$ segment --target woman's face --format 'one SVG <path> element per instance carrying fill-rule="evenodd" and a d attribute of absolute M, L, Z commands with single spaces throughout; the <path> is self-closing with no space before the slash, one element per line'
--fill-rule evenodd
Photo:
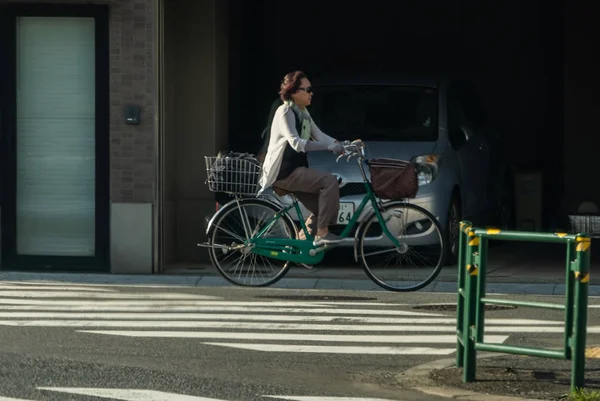
<path fill-rule="evenodd" d="M 296 93 L 292 94 L 292 98 L 295 103 L 301 108 L 305 108 L 311 104 L 312 96 L 313 93 L 310 81 L 306 78 L 303 78 L 299 87 Z"/>

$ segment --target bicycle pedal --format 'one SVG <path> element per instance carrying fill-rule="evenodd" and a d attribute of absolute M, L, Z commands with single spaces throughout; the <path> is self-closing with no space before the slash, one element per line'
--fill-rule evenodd
<path fill-rule="evenodd" d="M 309 250 L 309 254 L 310 256 L 314 256 L 318 253 L 323 251 L 328 247 L 327 245 L 323 245 L 323 246 L 316 248 L 311 249 Z"/>

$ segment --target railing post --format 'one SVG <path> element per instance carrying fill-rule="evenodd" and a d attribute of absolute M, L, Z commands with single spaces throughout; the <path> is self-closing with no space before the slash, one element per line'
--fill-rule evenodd
<path fill-rule="evenodd" d="M 468 242 L 467 246 L 466 269 L 465 289 L 466 299 L 465 301 L 466 305 L 463 328 L 464 359 L 463 374 L 463 382 L 470 382 L 475 380 L 476 372 L 476 355 L 474 338 L 471 334 L 471 327 L 475 327 L 476 297 L 476 282 L 478 271 L 478 267 L 475 263 L 476 250 L 479 246 L 480 238 L 476 236 L 474 228 L 469 228 L 466 233 Z"/>
<path fill-rule="evenodd" d="M 572 366 L 571 389 L 573 390 L 584 386 L 585 366 L 585 353 L 587 329 L 588 287 L 590 277 L 589 270 L 591 239 L 586 235 L 579 235 L 576 240 L 576 252 L 577 256 L 574 275 L 575 277 L 575 297 L 574 302 L 575 306 L 574 313 L 574 332 L 572 352 Z"/>
<path fill-rule="evenodd" d="M 467 221 L 460 222 L 459 241 L 459 250 L 457 267 L 458 271 L 457 300 L 457 320 L 456 324 L 457 332 L 457 341 L 456 364 L 457 367 L 463 367 L 464 357 L 464 347 L 462 343 L 458 338 L 459 332 L 460 334 L 464 326 L 465 308 L 465 298 L 466 294 L 465 289 L 465 274 L 467 251 L 466 253 L 467 238 L 465 231 L 471 227 L 471 223 Z"/>
<path fill-rule="evenodd" d="M 486 296 L 487 253 L 489 240 L 486 238 L 480 238 L 478 259 L 478 263 L 477 290 L 476 317 L 476 327 L 475 342 L 480 343 L 484 341 L 484 328 L 485 304 L 480 300 Z"/>
<path fill-rule="evenodd" d="M 573 321 L 573 315 L 575 306 L 574 303 L 574 273 L 577 269 L 575 267 L 577 263 L 575 248 L 576 244 L 571 241 L 567 243 L 566 269 L 565 286 L 565 321 L 564 344 L 565 360 L 571 360 L 572 358 L 571 339 L 574 338 L 575 333 Z"/>
<path fill-rule="evenodd" d="M 457 320 L 457 366 L 463 366 L 463 383 L 475 381 L 477 363 L 476 354 L 477 350 L 510 353 L 550 358 L 572 360 L 571 385 L 572 390 L 584 387 L 585 378 L 585 346 L 586 348 L 590 257 L 591 239 L 587 234 L 548 233 L 544 234 L 529 232 L 503 232 L 497 229 L 482 230 L 473 228 L 470 223 L 464 222 L 461 226 L 459 256 Z M 561 242 L 567 244 L 565 293 L 566 297 L 564 306 L 551 303 L 509 301 L 502 299 L 494 299 L 486 297 L 486 276 L 489 239 L 497 238 L 505 240 L 550 242 L 555 243 Z M 497 304 L 522 305 L 550 309 L 565 310 L 564 339 L 564 349 L 556 351 L 540 348 L 508 346 L 497 344 L 488 344 L 484 343 L 485 323 L 485 307 L 486 303 Z"/>

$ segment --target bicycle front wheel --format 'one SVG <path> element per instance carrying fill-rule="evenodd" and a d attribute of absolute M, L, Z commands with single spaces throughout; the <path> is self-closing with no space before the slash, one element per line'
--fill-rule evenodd
<path fill-rule="evenodd" d="M 211 262 L 228 282 L 241 286 L 261 287 L 273 284 L 281 279 L 286 273 L 289 268 L 289 262 L 267 258 L 252 252 L 250 247 L 245 245 L 249 239 L 256 235 L 268 225 L 279 211 L 276 207 L 265 201 L 258 199 L 245 199 L 230 203 L 224 207 L 213 223 L 208 233 L 208 237 L 211 244 L 209 251 Z M 281 238 L 295 238 L 296 233 L 294 223 L 285 216 L 281 216 L 262 237 Z"/>
<path fill-rule="evenodd" d="M 358 233 L 358 250 L 365 272 L 376 284 L 390 291 L 415 291 L 424 287 L 433 281 L 440 272 L 443 265 L 445 244 L 441 226 L 436 218 L 430 212 L 416 205 L 400 202 L 391 202 L 383 204 L 380 210 L 385 224 L 390 234 L 397 239 L 399 246 L 395 245 L 391 239 L 385 234 L 377 215 L 373 212 L 366 219 Z"/>

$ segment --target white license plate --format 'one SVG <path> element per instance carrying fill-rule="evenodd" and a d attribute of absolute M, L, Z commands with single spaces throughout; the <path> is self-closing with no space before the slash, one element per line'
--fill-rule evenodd
<path fill-rule="evenodd" d="M 348 202 L 341 202 L 339 206 L 338 218 L 337 219 L 337 224 L 342 225 L 347 225 L 350 221 L 351 220 L 354 213 L 355 206 L 354 203 Z"/>

